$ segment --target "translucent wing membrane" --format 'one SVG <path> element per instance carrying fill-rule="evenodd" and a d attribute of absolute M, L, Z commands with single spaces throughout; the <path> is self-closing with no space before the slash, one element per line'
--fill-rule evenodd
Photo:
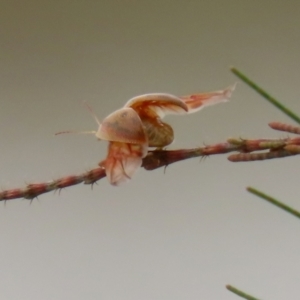
<path fill-rule="evenodd" d="M 196 112 L 205 107 L 208 106 L 228 101 L 232 94 L 236 86 L 236 84 L 232 85 L 227 88 L 226 89 L 213 92 L 194 94 L 180 97 L 185 103 L 187 105 L 188 109 L 188 113 L 191 113 Z"/>
<path fill-rule="evenodd" d="M 180 98 L 170 94 L 160 93 L 154 93 L 152 94 L 146 94 L 135 97 L 129 100 L 125 105 L 125 107 L 130 107 L 134 109 L 139 114 L 141 118 L 146 115 L 152 117 L 156 117 L 163 118 L 167 114 L 176 114 L 186 112 L 189 110 L 185 102 Z"/>

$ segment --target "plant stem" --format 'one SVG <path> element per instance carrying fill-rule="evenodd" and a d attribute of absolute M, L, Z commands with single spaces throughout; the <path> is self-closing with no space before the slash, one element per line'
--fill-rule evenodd
<path fill-rule="evenodd" d="M 248 77 L 238 70 L 232 66 L 231 70 L 234 74 L 251 87 L 257 92 L 261 95 L 280 110 L 291 118 L 295 121 L 300 124 L 300 117 L 294 113 L 294 112 L 289 109 L 279 101 L 273 97 L 255 83 L 251 80 Z"/>
<path fill-rule="evenodd" d="M 241 291 L 234 287 L 230 285 L 227 285 L 226 288 L 230 291 L 243 298 L 249 300 L 259 300 L 259 299 L 252 296 L 243 292 L 244 291 Z"/>
<path fill-rule="evenodd" d="M 247 191 L 265 200 L 282 209 L 298 218 L 300 218 L 300 212 L 288 206 L 272 197 L 254 188 L 248 186 Z"/>

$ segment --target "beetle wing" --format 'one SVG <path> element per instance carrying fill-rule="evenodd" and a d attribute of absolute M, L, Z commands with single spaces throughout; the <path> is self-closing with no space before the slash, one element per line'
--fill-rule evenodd
<path fill-rule="evenodd" d="M 182 96 L 181 99 L 185 102 L 188 107 L 188 113 L 191 113 L 196 112 L 205 107 L 223 102 L 227 102 L 231 96 L 236 86 L 236 84 L 232 85 L 227 88 L 226 89 L 213 92 L 206 93 L 194 94 L 186 96 Z"/>
<path fill-rule="evenodd" d="M 180 98 L 170 94 L 162 93 L 153 93 L 149 94 L 146 94 L 134 97 L 128 101 L 125 105 L 125 107 L 130 107 L 136 111 L 142 117 L 151 117 L 155 118 L 156 117 L 163 118 L 167 114 L 172 114 L 170 113 L 176 114 L 181 113 L 189 111 L 188 110 L 187 104 Z"/>
<path fill-rule="evenodd" d="M 128 143 L 142 144 L 147 142 L 147 137 L 144 131 L 143 125 L 141 120 L 139 116 L 136 111 L 129 107 L 117 110 L 105 118 L 101 124 L 96 134 L 97 138 L 104 140 Z"/>

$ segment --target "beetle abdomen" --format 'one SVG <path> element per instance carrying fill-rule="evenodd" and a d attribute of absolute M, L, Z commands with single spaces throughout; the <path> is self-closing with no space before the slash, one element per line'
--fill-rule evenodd
<path fill-rule="evenodd" d="M 142 118 L 142 122 L 144 126 L 144 129 L 148 139 L 148 146 L 151 147 L 156 147 L 161 148 L 166 146 L 172 143 L 174 139 L 174 133 L 172 127 L 168 124 L 161 121 L 160 119 L 156 118 L 154 119 Z"/>

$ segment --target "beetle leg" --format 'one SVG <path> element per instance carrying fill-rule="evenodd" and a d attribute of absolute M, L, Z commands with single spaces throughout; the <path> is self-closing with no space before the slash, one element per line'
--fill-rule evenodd
<path fill-rule="evenodd" d="M 118 185 L 131 179 L 135 172 L 139 169 L 142 164 L 142 159 L 146 156 L 148 147 L 147 144 L 133 144 L 117 142 L 109 142 L 109 146 L 107 158 L 99 164 L 101 166 L 105 168 L 106 174 L 109 181 L 112 185 Z"/>

